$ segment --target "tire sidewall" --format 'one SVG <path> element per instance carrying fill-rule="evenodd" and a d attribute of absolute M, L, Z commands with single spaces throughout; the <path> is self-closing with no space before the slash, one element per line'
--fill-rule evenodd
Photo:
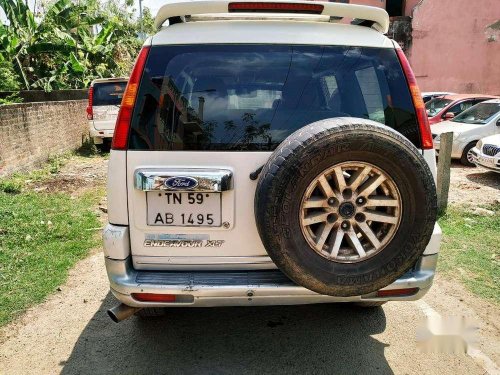
<path fill-rule="evenodd" d="M 401 144 L 387 135 L 356 131 L 338 131 L 334 130 L 317 138 L 312 137 L 294 152 L 288 155 L 286 168 L 279 168 L 275 171 L 274 180 L 269 189 L 264 188 L 257 194 L 263 194 L 274 198 L 267 199 L 269 206 L 263 221 L 267 231 L 258 224 L 259 231 L 270 256 L 280 269 L 294 281 L 318 293 L 342 296 L 366 294 L 386 286 L 397 279 L 413 265 L 423 252 L 432 232 L 435 218 L 432 214 L 434 202 L 428 184 L 428 178 L 420 179 L 427 171 L 421 170 L 422 162 L 411 152 L 405 152 Z M 391 176 L 399 190 L 402 203 L 402 214 L 399 227 L 392 239 L 382 251 L 363 261 L 355 263 L 343 263 L 331 261 L 321 256 L 312 249 L 303 236 L 299 218 L 301 200 L 309 184 L 321 173 L 334 165 L 348 161 L 359 161 L 368 162 Z"/>

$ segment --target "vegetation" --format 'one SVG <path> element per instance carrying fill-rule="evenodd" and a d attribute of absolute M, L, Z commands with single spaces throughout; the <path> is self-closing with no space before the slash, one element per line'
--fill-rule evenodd
<path fill-rule="evenodd" d="M 104 192 L 102 188 L 90 188 L 81 195 L 73 196 L 66 192 L 55 192 L 47 193 L 37 192 L 25 185 L 35 182 L 40 183 L 53 178 L 63 164 L 68 161 L 69 155 L 52 159 L 43 169 L 32 172 L 28 177 L 17 175 L 0 180 L 0 326 L 5 324 L 25 309 L 42 301 L 60 285 L 64 283 L 68 272 L 78 260 L 84 258 L 90 249 L 101 245 L 97 230 L 101 225 L 95 209 Z"/>
<path fill-rule="evenodd" d="M 24 0 L 0 0 L 0 7 L 5 12 L 8 22 L 0 25 L 0 91 L 11 91 L 35 89 L 43 89 L 47 91 L 58 89 L 74 89 L 87 87 L 94 78 L 128 75 L 142 42 L 139 36 L 153 32 L 153 23 L 150 11 L 145 7 L 142 20 L 136 19 L 132 0 L 122 3 L 118 0 L 81 0 L 77 2 L 70 0 L 57 0 L 46 5 L 42 2 L 34 13 Z"/>
<path fill-rule="evenodd" d="M 495 214 L 490 216 L 477 215 L 466 207 L 454 206 L 449 207 L 446 214 L 439 221 L 443 231 L 443 240 L 439 257 L 438 272 L 460 279 L 471 291 L 480 296 L 491 300 L 500 303 L 500 253 L 498 229 L 500 225 L 500 203 L 486 208 Z"/>

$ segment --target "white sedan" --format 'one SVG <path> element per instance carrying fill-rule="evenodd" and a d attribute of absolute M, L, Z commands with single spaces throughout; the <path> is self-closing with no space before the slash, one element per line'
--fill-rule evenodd
<path fill-rule="evenodd" d="M 500 99 L 492 99 L 480 103 L 463 112 L 450 121 L 444 121 L 431 126 L 431 130 L 436 151 L 439 152 L 441 134 L 448 132 L 453 132 L 453 141 L 451 158 L 455 159 L 460 159 L 461 163 L 468 166 L 475 166 L 472 156 L 472 150 L 480 139 L 487 137 L 491 135 L 500 134 Z"/>
<path fill-rule="evenodd" d="M 500 173 L 500 134 L 490 136 L 486 137 L 478 141 L 475 147 L 471 150 L 472 158 L 473 163 L 484 168 Z"/>

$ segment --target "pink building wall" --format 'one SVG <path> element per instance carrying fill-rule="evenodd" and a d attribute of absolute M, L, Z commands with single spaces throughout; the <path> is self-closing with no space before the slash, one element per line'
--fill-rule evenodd
<path fill-rule="evenodd" d="M 442 90 L 466 93 L 500 94 L 500 21 L 500 0 L 425 0 L 414 9 L 412 25 L 413 44 L 410 53 L 410 60 L 422 91 L 438 91 Z M 489 27 L 497 22 L 497 28 Z"/>
<path fill-rule="evenodd" d="M 364 5 L 375 6 L 385 8 L 386 2 L 385 0 L 350 0 L 349 3 L 353 4 Z"/>
<path fill-rule="evenodd" d="M 412 22 L 412 45 L 409 51 L 409 59 L 422 91 L 452 91 L 460 93 L 471 93 L 500 94 L 500 0 L 405 0 L 405 15 L 413 17 Z M 351 0 L 350 3 L 376 6 L 385 8 L 385 0 Z"/>

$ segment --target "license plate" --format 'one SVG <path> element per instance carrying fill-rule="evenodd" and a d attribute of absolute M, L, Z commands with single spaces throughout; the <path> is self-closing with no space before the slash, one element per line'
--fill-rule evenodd
<path fill-rule="evenodd" d="M 494 160 L 493 158 L 488 158 L 480 156 L 478 156 L 478 161 L 482 164 L 484 165 L 493 167 L 495 165 Z"/>
<path fill-rule="evenodd" d="M 148 225 L 157 226 L 210 226 L 216 227 L 221 225 L 221 193 L 183 192 L 147 192 L 147 208 L 148 212 L 147 217 Z"/>

